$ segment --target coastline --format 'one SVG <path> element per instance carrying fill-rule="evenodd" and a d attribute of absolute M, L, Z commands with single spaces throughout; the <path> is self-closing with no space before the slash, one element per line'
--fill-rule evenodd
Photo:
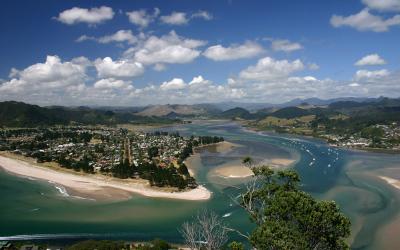
<path fill-rule="evenodd" d="M 211 192 L 201 185 L 194 189 L 185 191 L 177 192 L 171 189 L 157 189 L 150 186 L 147 181 L 143 180 L 129 179 L 130 180 L 119 179 L 98 174 L 90 175 L 75 174 L 70 172 L 56 170 L 34 164 L 20 160 L 2 156 L 0 154 L 0 167 L 8 173 L 18 176 L 32 178 L 36 180 L 46 181 L 52 184 L 62 185 L 58 188 L 61 192 L 63 186 L 66 190 L 67 195 L 86 199 L 108 201 L 112 201 L 125 200 L 130 198 L 135 194 L 147 197 L 172 199 L 198 201 L 211 199 Z"/>
<path fill-rule="evenodd" d="M 393 187 L 397 189 L 400 189 L 400 180 L 384 176 L 380 175 L 378 177 L 386 182 Z"/>
<path fill-rule="evenodd" d="M 310 138 L 320 140 L 328 144 L 329 146 L 337 148 L 342 149 L 353 151 L 366 152 L 382 154 L 396 154 L 400 153 L 400 149 L 391 149 L 379 148 L 357 147 L 348 147 L 340 146 L 329 143 L 329 142 L 326 138 L 318 136 L 309 135 L 305 135 L 294 133 L 287 133 L 289 132 L 281 133 L 276 131 L 272 129 L 270 130 L 260 129 L 256 127 L 250 126 L 248 124 L 244 123 L 239 123 L 245 130 L 253 132 L 269 132 L 279 134 L 285 134 L 299 136 L 306 138 Z"/>
<path fill-rule="evenodd" d="M 213 151 L 219 153 L 224 153 L 228 152 L 232 150 L 236 147 L 242 147 L 241 145 L 237 144 L 227 141 L 221 141 L 223 142 L 214 143 L 212 144 L 199 146 L 194 148 L 194 150 L 193 154 L 188 157 L 184 162 L 186 165 L 191 176 L 195 176 L 197 172 L 197 167 L 200 163 L 201 159 L 200 158 L 200 152 L 203 150 L 208 150 Z"/>
<path fill-rule="evenodd" d="M 209 171 L 210 175 L 226 179 L 242 179 L 247 178 L 253 176 L 253 173 L 251 169 L 245 166 L 239 161 L 234 161 L 216 167 Z M 237 147 L 242 147 L 242 145 L 236 144 L 228 141 L 224 141 L 218 143 L 196 147 L 193 154 L 185 160 L 185 164 L 186 164 L 191 175 L 196 175 L 197 168 L 200 163 L 200 151 L 204 149 L 219 153 L 225 153 L 230 151 Z M 269 159 L 264 159 L 260 164 L 270 165 L 271 167 L 275 169 L 288 167 L 294 164 L 296 161 L 295 159 L 277 158 L 271 158 Z"/>

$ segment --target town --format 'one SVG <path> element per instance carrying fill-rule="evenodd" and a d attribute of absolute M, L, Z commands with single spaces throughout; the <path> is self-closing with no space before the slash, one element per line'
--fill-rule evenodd
<path fill-rule="evenodd" d="M 346 118 L 339 116 L 328 119 L 319 119 L 314 115 L 310 115 L 306 116 L 289 119 L 270 117 L 260 121 L 241 122 L 245 125 L 258 130 L 271 130 L 280 133 L 285 133 L 296 134 L 304 136 L 311 136 L 325 140 L 332 146 L 348 148 L 382 151 L 396 151 L 400 150 L 400 122 L 388 122 L 384 124 L 377 123 L 375 124 L 361 126 L 356 123 L 349 123 L 345 125 L 338 125 L 338 122 L 346 121 Z"/>
<path fill-rule="evenodd" d="M 7 129 L 0 130 L 0 151 L 7 151 L 36 159 L 38 163 L 49 162 L 55 162 L 61 167 L 92 174 L 97 173 L 120 178 L 139 178 L 148 180 L 150 185 L 160 187 L 174 187 L 181 189 L 197 187 L 196 181 L 190 174 L 184 162 L 186 158 L 192 154 L 195 147 L 224 141 L 223 137 L 203 136 L 182 137 L 176 132 L 171 133 L 158 131 L 148 132 L 133 132 L 123 128 L 79 126 L 54 126 L 56 127 Z"/>

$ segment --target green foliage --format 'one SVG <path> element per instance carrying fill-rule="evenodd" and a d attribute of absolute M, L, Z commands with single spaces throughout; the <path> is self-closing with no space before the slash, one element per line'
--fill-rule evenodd
<path fill-rule="evenodd" d="M 254 163 L 251 157 L 247 156 L 242 159 L 242 164 L 246 165 L 247 167 L 251 167 L 253 164 Z"/>
<path fill-rule="evenodd" d="M 129 248 L 125 248 L 125 246 L 123 242 L 116 241 L 100 240 L 102 241 L 89 240 L 85 241 L 79 242 L 67 248 L 67 250 L 114 250 L 118 250 L 127 249 Z"/>
<path fill-rule="evenodd" d="M 158 156 L 158 148 L 155 146 L 151 147 L 149 147 L 147 151 L 148 151 L 148 154 L 150 158 L 152 158 Z"/>
<path fill-rule="evenodd" d="M 142 244 L 136 247 L 135 249 L 140 250 L 167 250 L 171 247 L 169 243 L 163 240 L 159 239 L 155 239 L 149 244 Z"/>
<path fill-rule="evenodd" d="M 313 114 L 308 110 L 296 107 L 287 107 L 278 110 L 271 114 L 271 116 L 279 118 L 283 118 L 290 119 L 294 118 L 308 115 Z"/>
<path fill-rule="evenodd" d="M 364 138 L 377 139 L 381 138 L 384 134 L 384 132 L 382 128 L 373 127 L 373 126 L 371 127 L 367 127 L 361 130 L 361 136 Z"/>
<path fill-rule="evenodd" d="M 237 107 L 236 108 L 230 109 L 223 112 L 220 115 L 221 118 L 226 118 L 230 119 L 239 118 L 246 119 L 250 119 L 252 118 L 252 114 L 247 110 L 243 108 Z"/>
<path fill-rule="evenodd" d="M 275 172 L 265 166 L 254 169 L 255 176 L 258 178 L 256 189 L 250 190 L 242 196 L 242 204 L 250 214 L 251 218 L 257 225 L 257 227 L 250 236 L 250 241 L 253 246 L 258 249 L 349 249 L 344 240 L 350 233 L 350 221 L 340 211 L 337 205 L 332 201 L 319 201 L 315 199 L 310 195 L 300 190 L 298 185 L 300 180 L 299 175 L 295 172 L 291 170 L 287 170 Z"/>
<path fill-rule="evenodd" d="M 241 243 L 234 241 L 235 242 L 231 242 L 228 246 L 230 250 L 244 250 L 244 245 Z"/>

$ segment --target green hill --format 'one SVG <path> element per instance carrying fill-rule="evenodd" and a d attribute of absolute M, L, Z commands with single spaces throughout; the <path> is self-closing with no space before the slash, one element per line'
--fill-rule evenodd
<path fill-rule="evenodd" d="M 175 121 L 175 119 L 156 117 L 146 117 L 140 116 L 128 111 L 121 111 L 119 112 L 107 110 L 99 110 L 86 107 L 71 108 L 56 106 L 58 107 L 42 107 L 25 103 L 12 101 L 8 101 L 6 102 L 0 102 L 0 126 L 13 127 L 32 127 L 50 125 L 66 125 L 72 123 L 87 125 L 97 124 L 112 125 L 112 124 L 125 123 L 145 124 L 152 123 L 171 123 Z"/>
<path fill-rule="evenodd" d="M 237 107 L 236 108 L 230 109 L 223 112 L 219 115 L 221 118 L 232 119 L 238 118 L 245 119 L 250 119 L 252 118 L 252 114 L 247 110 L 243 108 Z"/>
<path fill-rule="evenodd" d="M 305 116 L 311 114 L 309 110 L 304 109 L 296 107 L 285 107 L 287 108 L 283 108 L 276 111 L 269 115 L 271 116 L 279 118 L 293 119 L 293 118 Z"/>

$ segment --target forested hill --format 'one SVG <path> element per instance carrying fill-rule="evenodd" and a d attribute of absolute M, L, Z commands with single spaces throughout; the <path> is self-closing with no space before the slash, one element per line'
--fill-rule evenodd
<path fill-rule="evenodd" d="M 121 123 L 135 123 L 139 124 L 146 123 L 171 123 L 177 121 L 177 120 L 164 117 L 147 117 L 136 115 L 132 112 L 126 111 L 116 111 L 95 109 L 84 107 L 75 108 L 59 107 L 42 107 L 25 103 L 12 101 L 8 101 L 4 102 L 0 102 L 0 126 L 13 127 L 32 127 L 50 125 L 65 125 L 73 123 L 86 125 L 93 124 L 100 124 L 109 125 Z"/>

